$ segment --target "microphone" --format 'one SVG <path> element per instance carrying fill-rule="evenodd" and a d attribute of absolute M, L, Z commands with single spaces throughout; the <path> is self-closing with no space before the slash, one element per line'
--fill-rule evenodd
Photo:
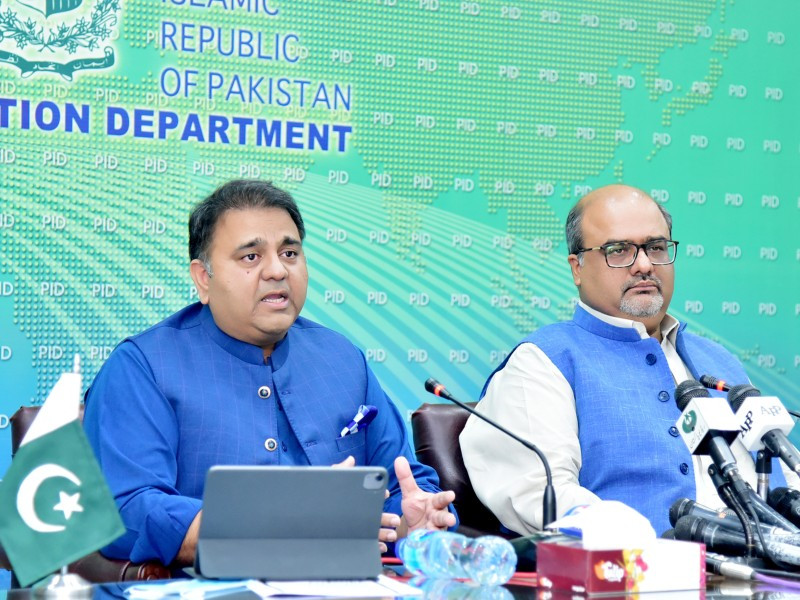
<path fill-rule="evenodd" d="M 763 524 L 769 524 L 793 533 L 793 534 L 800 533 L 800 529 L 793 521 L 783 514 L 755 492 L 750 489 L 750 494 L 754 511 L 759 520 Z M 779 490 L 787 488 L 775 488 Z M 797 521 L 800 522 L 800 517 Z"/>
<path fill-rule="evenodd" d="M 740 426 L 742 443 L 748 451 L 757 451 L 766 448 L 775 456 L 780 457 L 787 466 L 796 473 L 800 473 L 800 452 L 792 445 L 787 436 L 794 426 L 794 421 L 778 398 L 773 396 L 762 396 L 759 390 L 751 385 L 745 384 L 732 387 L 728 393 L 728 400 L 735 413 Z"/>
<path fill-rule="evenodd" d="M 779 487 L 770 491 L 768 499 L 769 505 L 784 517 L 788 519 L 796 525 L 800 524 L 800 492 L 784 487 Z"/>
<path fill-rule="evenodd" d="M 690 516 L 699 518 L 729 530 L 744 533 L 744 528 L 737 515 L 729 509 L 721 510 L 714 510 L 687 498 L 683 498 L 675 501 L 669 509 L 669 523 L 674 527 L 683 516 Z M 772 526 L 759 523 L 759 528 L 763 534 L 779 537 L 792 535 L 797 532 L 788 530 L 778 526 Z M 752 520 L 750 525 L 755 526 Z"/>
<path fill-rule="evenodd" d="M 749 581 L 755 578 L 756 570 L 747 565 L 733 561 L 728 557 L 718 554 L 706 552 L 706 571 L 740 580 Z M 740 595 L 748 596 L 752 591 L 748 586 Z"/>
<path fill-rule="evenodd" d="M 542 503 L 543 518 L 542 523 L 543 527 L 556 520 L 556 500 L 551 471 L 548 461 L 540 449 L 530 442 L 521 438 L 504 427 L 457 399 L 439 382 L 433 378 L 428 378 L 425 382 L 426 391 L 453 403 L 497 429 L 537 454 L 544 466 L 547 483 L 545 487 Z"/>
<path fill-rule="evenodd" d="M 684 516 L 679 519 L 674 527 L 676 539 L 700 542 L 704 543 L 709 551 L 725 554 L 744 555 L 747 549 L 744 533 L 730 530 L 701 518 L 693 516 Z M 793 565 L 800 565 L 800 547 L 783 541 L 773 536 L 763 535 L 766 548 L 756 539 L 756 547 L 760 556 L 768 555 L 769 558 Z M 790 536 L 786 540 L 794 541 Z"/>
<path fill-rule="evenodd" d="M 728 388 L 728 401 L 731 405 L 734 411 L 738 410 L 742 403 L 747 397 L 760 396 L 762 391 L 749 384 L 743 384 Z"/>
<path fill-rule="evenodd" d="M 705 544 L 708 550 L 729 555 L 744 555 L 748 552 L 744 534 L 727 529 L 699 517 L 686 515 L 680 518 L 676 523 L 674 529 L 676 539 L 687 541 L 701 542 Z M 759 543 L 758 550 L 762 551 Z"/>
<path fill-rule="evenodd" d="M 721 392 L 725 392 L 731 389 L 727 381 L 717 378 L 707 374 L 703 374 L 705 375 L 700 376 L 699 380 L 705 387 L 710 389 L 714 389 Z"/>
<path fill-rule="evenodd" d="M 675 392 L 677 406 L 682 412 L 676 424 L 681 437 L 693 455 L 709 455 L 723 476 L 730 482 L 741 502 L 747 505 L 751 505 L 747 485 L 740 476 L 736 462 L 729 445 L 736 437 L 739 431 L 736 420 L 727 403 L 723 398 L 713 398 L 700 382 L 690 379 L 678 385 Z"/>
<path fill-rule="evenodd" d="M 675 501 L 671 506 L 669 510 L 669 522 L 674 527 L 679 519 L 684 516 L 695 516 L 733 530 L 743 531 L 743 528 L 736 515 L 732 510 L 728 509 L 716 511 L 702 505 L 688 498 L 682 498 Z"/>

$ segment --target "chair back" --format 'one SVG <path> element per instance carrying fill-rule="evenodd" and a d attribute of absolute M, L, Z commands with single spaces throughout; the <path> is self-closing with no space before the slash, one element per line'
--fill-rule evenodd
<path fill-rule="evenodd" d="M 412 413 L 411 422 L 416 456 L 419 461 L 435 469 L 439 476 L 441 489 L 454 491 L 456 496 L 454 503 L 460 519 L 459 532 L 472 536 L 492 534 L 511 537 L 501 530 L 501 524 L 487 507 L 482 504 L 475 494 L 462 458 L 459 439 L 470 413 L 455 405 L 425 403 Z M 469 403 L 473 408 L 476 403 Z"/>
<path fill-rule="evenodd" d="M 13 459 L 24 437 L 27 433 L 33 421 L 39 413 L 40 406 L 22 406 L 10 417 L 11 433 L 12 440 L 11 453 Z M 84 410 L 84 405 L 81 404 L 79 412 L 79 419 L 83 422 Z"/>

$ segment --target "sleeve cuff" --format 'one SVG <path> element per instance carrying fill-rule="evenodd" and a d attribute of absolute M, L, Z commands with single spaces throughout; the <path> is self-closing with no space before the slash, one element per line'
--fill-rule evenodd
<path fill-rule="evenodd" d="M 155 558 L 165 565 L 169 565 L 176 557 L 192 522 L 202 507 L 202 500 L 183 496 L 169 496 L 151 510 L 144 519 L 143 526 L 133 546 L 130 557 L 133 562 L 141 562 Z"/>

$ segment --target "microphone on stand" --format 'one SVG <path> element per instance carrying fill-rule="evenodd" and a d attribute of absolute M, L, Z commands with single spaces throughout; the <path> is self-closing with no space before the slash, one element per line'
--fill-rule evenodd
<path fill-rule="evenodd" d="M 499 424 L 457 399 L 440 383 L 435 378 L 428 378 L 425 382 L 426 391 L 453 403 L 510 437 L 537 454 L 544 466 L 547 482 L 544 492 L 542 503 L 542 523 L 543 527 L 556 520 L 556 500 L 549 463 L 541 450 L 532 443 L 518 436 Z"/>
<path fill-rule="evenodd" d="M 719 379 L 713 376 L 706 374 L 700 376 L 699 380 L 705 387 L 719 391 L 724 392 L 730 391 L 732 387 L 726 380 Z M 800 414 L 799 412 L 787 409 L 787 412 L 794 417 L 800 419 Z"/>
<path fill-rule="evenodd" d="M 794 426 L 794 421 L 776 396 L 762 396 L 760 391 L 751 385 L 745 384 L 731 387 L 728 393 L 728 400 L 741 426 L 741 439 L 748 452 L 765 448 L 774 456 L 779 456 L 787 466 L 796 473 L 800 473 L 800 452 L 792 445 L 787 436 Z"/>
<path fill-rule="evenodd" d="M 695 380 L 690 379 L 678 385 L 675 392 L 676 403 L 681 413 L 676 425 L 683 440 L 690 452 L 695 455 L 710 455 L 718 470 L 730 484 L 738 499 L 746 506 L 751 506 L 749 489 L 739 473 L 738 466 L 729 446 L 739 433 L 738 425 L 729 405 L 723 398 L 713 398 L 701 383 Z"/>
<path fill-rule="evenodd" d="M 752 411 L 744 410 L 738 412 L 741 403 L 747 398 L 753 396 L 760 396 L 760 391 L 748 384 L 732 386 L 726 381 L 707 374 L 700 376 L 699 381 L 707 388 L 722 392 L 728 392 L 728 401 L 734 411 L 738 420 L 742 423 L 740 437 L 748 451 L 757 451 L 756 467 L 757 479 L 757 493 L 759 497 L 765 500 L 769 491 L 769 479 L 771 472 L 771 460 L 773 455 L 761 440 L 759 434 L 758 438 L 751 434 L 752 416 Z"/>
<path fill-rule="evenodd" d="M 722 392 L 726 392 L 730 390 L 730 386 L 727 381 L 717 378 L 707 374 L 703 374 L 705 375 L 700 376 L 699 381 L 707 388 L 716 390 Z"/>

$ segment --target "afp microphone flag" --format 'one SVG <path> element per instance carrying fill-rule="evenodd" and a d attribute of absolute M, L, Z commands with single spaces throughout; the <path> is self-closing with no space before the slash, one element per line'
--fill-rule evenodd
<path fill-rule="evenodd" d="M 76 398 L 66 398 L 56 393 L 59 388 L 75 391 L 74 380 L 62 385 L 64 379 L 78 374 L 64 374 L 41 409 L 0 485 L 0 539 L 20 584 L 26 586 L 72 562 L 106 545 L 125 532 L 113 499 L 79 421 L 75 417 L 63 424 L 65 415 L 77 417 L 77 406 L 79 402 L 80 380 L 78 375 Z"/>

